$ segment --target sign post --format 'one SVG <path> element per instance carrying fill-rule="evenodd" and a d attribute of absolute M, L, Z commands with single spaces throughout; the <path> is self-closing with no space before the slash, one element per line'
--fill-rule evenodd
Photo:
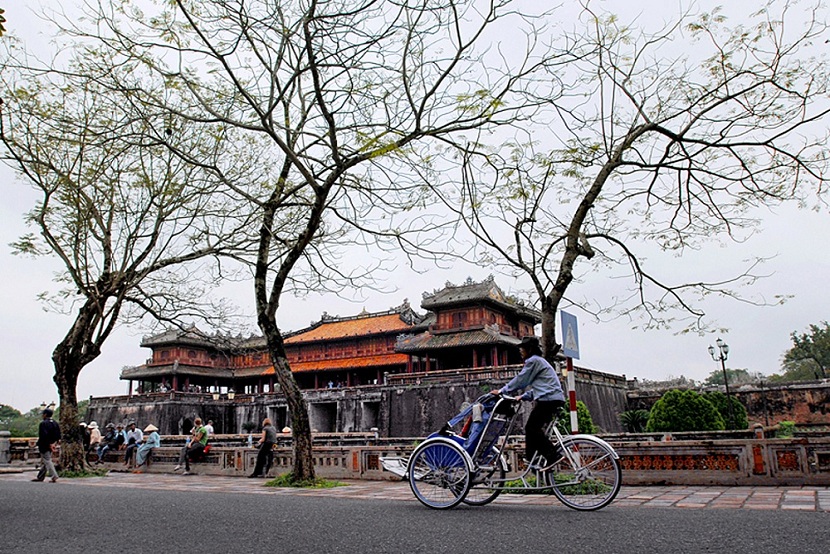
<path fill-rule="evenodd" d="M 560 310 L 563 345 L 562 351 L 566 358 L 566 366 L 565 373 L 569 394 L 569 403 L 571 430 L 574 433 L 578 432 L 577 403 L 575 385 L 575 373 L 573 365 L 573 359 L 579 359 L 578 323 L 576 316 Z"/>

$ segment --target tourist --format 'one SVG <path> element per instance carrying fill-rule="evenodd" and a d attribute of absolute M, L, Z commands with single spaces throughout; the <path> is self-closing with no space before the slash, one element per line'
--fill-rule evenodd
<path fill-rule="evenodd" d="M 179 471 L 184 463 L 185 469 L 183 475 L 190 475 L 190 462 L 193 457 L 199 456 L 203 453 L 208 441 L 208 435 L 206 430 L 202 423 L 201 418 L 195 418 L 194 425 L 193 436 L 189 444 L 186 444 L 181 453 L 178 465 L 174 469 L 174 471 Z"/>
<path fill-rule="evenodd" d="M 212 437 L 214 434 L 214 430 L 213 421 L 209 419 L 206 426 L 205 424 L 205 428 L 209 437 Z"/>
<path fill-rule="evenodd" d="M 87 455 L 94 450 L 97 452 L 98 449 L 102 440 L 102 436 L 100 431 L 99 426 L 96 421 L 92 421 L 88 426 L 90 433 L 90 437 L 89 446 L 87 450 Z"/>
<path fill-rule="evenodd" d="M 275 445 L 277 437 L 277 432 L 270 419 L 266 417 L 263 421 L 262 435 L 258 442 L 259 448 L 255 468 L 249 478 L 266 477 L 273 463 L 273 446 Z"/>
<path fill-rule="evenodd" d="M 106 427 L 107 431 L 101 444 L 98 449 L 98 464 L 103 464 L 104 457 L 109 450 L 117 450 L 124 444 L 125 438 L 123 431 L 123 425 L 119 423 L 116 427 L 113 423 L 108 423 Z"/>
<path fill-rule="evenodd" d="M 142 442 L 143 434 L 141 430 L 136 427 L 135 421 L 129 421 L 126 432 L 125 466 L 130 467 L 134 460 L 135 452 Z"/>
<path fill-rule="evenodd" d="M 86 423 L 81 421 L 79 424 L 79 433 L 81 437 L 83 446 L 83 450 L 86 455 L 89 451 L 90 443 L 90 439 L 91 435 Z"/>
<path fill-rule="evenodd" d="M 160 437 L 158 433 L 158 428 L 150 423 L 144 430 L 143 441 L 137 449 L 135 457 L 136 465 L 136 471 L 140 467 L 148 463 L 154 448 L 160 447 Z"/>
<path fill-rule="evenodd" d="M 52 461 L 52 454 L 56 452 L 61 436 L 60 425 L 52 419 L 53 411 L 47 408 L 42 411 L 42 420 L 39 425 L 37 446 L 41 457 L 41 464 L 37 475 L 32 481 L 43 481 L 48 473 L 51 477 L 51 482 L 57 482 L 58 478 L 58 474 Z"/>
<path fill-rule="evenodd" d="M 522 339 L 519 348 L 524 365 L 519 373 L 510 381 L 500 389 L 490 391 L 495 395 L 505 394 L 512 395 L 523 389 L 522 399 L 533 400 L 534 404 L 525 425 L 526 462 L 530 463 L 537 452 L 545 459 L 539 465 L 541 470 L 548 471 L 564 456 L 551 442 L 546 435 L 546 427 L 565 404 L 565 397 L 561 384 L 555 371 L 549 362 L 542 357 L 542 352 L 537 337 L 528 336 Z M 555 345 L 554 355 L 560 346 Z"/>

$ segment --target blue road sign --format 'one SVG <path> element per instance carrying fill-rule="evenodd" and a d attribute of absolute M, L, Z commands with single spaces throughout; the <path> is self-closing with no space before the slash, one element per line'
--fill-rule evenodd
<path fill-rule="evenodd" d="M 579 350 L 578 325 L 576 316 L 560 310 L 561 319 L 562 341 L 562 353 L 567 357 L 575 359 L 580 359 Z"/>

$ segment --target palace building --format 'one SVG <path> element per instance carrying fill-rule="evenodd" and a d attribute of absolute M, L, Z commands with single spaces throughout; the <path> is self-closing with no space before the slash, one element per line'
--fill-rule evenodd
<path fill-rule="evenodd" d="M 316 389 L 383 385 L 388 375 L 500 366 L 521 363 L 516 346 L 524 336 L 534 334 L 534 328 L 541 320 L 539 312 L 504 294 L 492 276 L 481 282 L 467 281 L 460 285 L 447 284 L 441 289 L 423 295 L 421 306 L 427 313 L 418 314 L 407 301 L 390 310 L 344 317 L 323 315 L 319 321 L 304 329 L 286 334 L 285 347 L 290 367 L 301 389 Z M 144 365 L 122 369 L 121 379 L 129 382 L 130 395 L 165 391 L 260 394 L 277 392 L 278 387 L 264 338 L 210 334 L 192 327 L 184 330 L 177 329 L 144 338 L 141 345 L 152 350 L 152 356 Z"/>

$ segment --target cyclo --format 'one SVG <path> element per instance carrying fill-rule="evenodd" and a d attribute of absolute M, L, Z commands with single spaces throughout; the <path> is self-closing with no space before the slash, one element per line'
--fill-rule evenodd
<path fill-rule="evenodd" d="M 543 471 L 544 460 L 537 454 L 516 471 L 512 471 L 505 454 L 508 441 L 518 417 L 519 397 L 488 394 L 482 396 L 417 446 L 408 459 L 390 457 L 381 460 L 386 469 L 408 480 L 415 497 L 426 506 L 436 509 L 450 509 L 462 503 L 473 506 L 483 506 L 493 501 L 503 492 L 520 493 L 551 492 L 565 505 L 573 509 L 587 511 L 600 509 L 613 501 L 620 489 L 622 474 L 618 455 L 608 443 L 594 436 L 585 434 L 563 435 L 558 428 L 556 418 L 548 425 L 547 432 L 551 441 L 561 449 L 564 457 L 551 469 Z M 457 433 L 452 428 L 463 422 L 463 429 Z"/>

